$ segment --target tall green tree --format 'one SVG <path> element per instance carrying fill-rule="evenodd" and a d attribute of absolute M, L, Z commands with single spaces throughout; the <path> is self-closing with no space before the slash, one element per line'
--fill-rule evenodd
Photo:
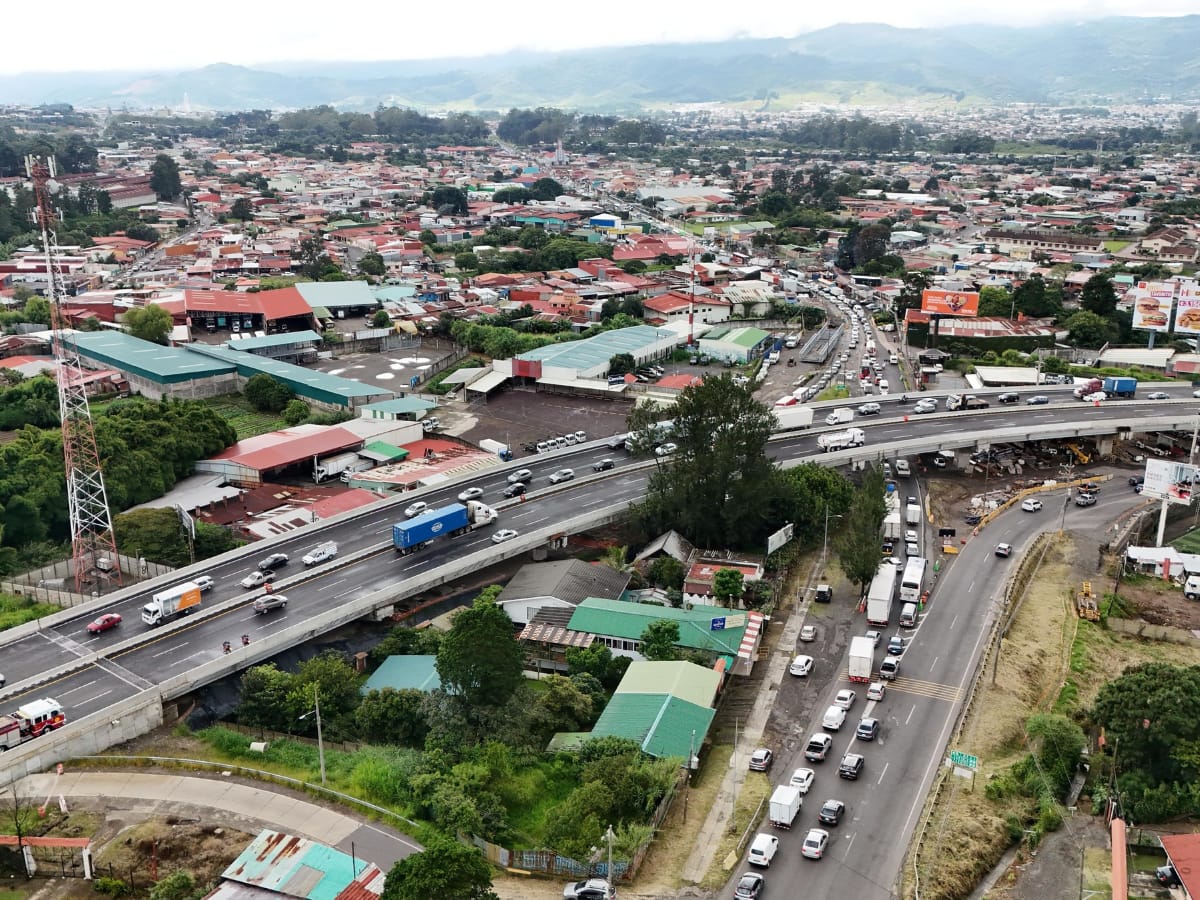
<path fill-rule="evenodd" d="M 776 422 L 770 411 L 753 397 L 749 387 L 737 384 L 726 374 L 683 389 L 672 411 L 673 432 L 670 439 L 679 449 L 651 474 L 645 500 L 633 509 L 636 522 L 645 530 L 656 534 L 675 527 L 703 548 L 761 546 L 767 534 L 780 524 L 771 514 L 774 465 L 764 452 Z M 645 433 L 663 414 L 654 404 L 646 404 L 629 415 L 630 430 Z"/>
<path fill-rule="evenodd" d="M 1069 317 L 1064 324 L 1068 331 L 1068 340 L 1077 346 L 1089 348 L 1098 348 L 1116 339 L 1119 334 L 1119 326 L 1109 319 L 1087 310 L 1080 310 Z"/>
<path fill-rule="evenodd" d="M 470 710 L 503 705 L 513 694 L 522 681 L 523 653 L 515 637 L 512 620 L 494 601 L 494 593 L 485 593 L 477 597 L 472 606 L 457 613 L 437 652 L 436 668 L 444 687 L 455 696 Z"/>
<path fill-rule="evenodd" d="M 647 625 L 640 636 L 641 652 L 646 659 L 654 661 L 664 661 L 675 660 L 679 658 L 678 646 L 680 639 L 680 627 L 676 621 L 661 619 L 652 622 Z"/>
<path fill-rule="evenodd" d="M 359 734 L 368 742 L 392 744 L 418 748 L 423 746 L 429 727 L 422 711 L 424 692 L 413 689 L 384 688 L 370 691 L 364 696 L 355 712 L 355 719 Z"/>
<path fill-rule="evenodd" d="M 158 304 L 150 303 L 143 307 L 130 309 L 124 314 L 123 323 L 132 336 L 157 344 L 166 344 L 173 324 L 171 314 Z"/>
<path fill-rule="evenodd" d="M 434 189 L 431 195 L 430 205 L 439 213 L 443 212 L 453 215 L 466 215 L 468 211 L 468 202 L 466 194 L 462 189 L 452 186 L 443 185 Z"/>
<path fill-rule="evenodd" d="M 386 264 L 381 255 L 377 252 L 368 252 L 359 261 L 357 266 L 360 273 L 373 277 L 382 277 L 386 272 Z"/>
<path fill-rule="evenodd" d="M 151 166 L 151 173 L 150 186 L 160 200 L 169 201 L 176 199 L 182 192 L 182 184 L 177 163 L 167 154 L 158 154 Z"/>
<path fill-rule="evenodd" d="M 259 373 L 248 378 L 244 391 L 245 397 L 256 410 L 274 413 L 282 412 L 295 395 L 291 388 L 273 377 L 265 373 Z"/>
<path fill-rule="evenodd" d="M 1092 276 L 1084 285 L 1080 295 L 1080 304 L 1082 309 L 1103 318 L 1110 317 L 1116 309 L 1117 303 L 1117 295 L 1110 278 L 1105 274 L 1101 273 Z"/>
<path fill-rule="evenodd" d="M 713 583 L 713 592 L 718 605 L 729 607 L 738 603 L 745 589 L 744 576 L 739 570 L 730 568 L 721 568 L 715 573 Z"/>
<path fill-rule="evenodd" d="M 229 217 L 243 221 L 249 221 L 254 218 L 254 208 L 250 199 L 245 197 L 240 197 L 235 200 L 230 209 Z"/>
<path fill-rule="evenodd" d="M 39 295 L 28 297 L 23 307 L 24 313 L 23 318 L 26 322 L 49 325 L 51 321 L 51 309 L 48 299 Z"/>
<path fill-rule="evenodd" d="M 478 850 L 448 838 L 434 837 L 423 850 L 397 862 L 387 874 L 381 900 L 494 900 L 499 899 L 491 889 L 492 879 L 491 868 Z"/>
<path fill-rule="evenodd" d="M 885 482 L 881 472 L 876 466 L 867 466 L 861 483 L 855 491 L 848 511 L 840 523 L 833 545 L 837 552 L 842 569 L 850 581 L 859 586 L 861 595 L 874 576 L 880 561 L 880 530 L 886 510 L 885 493 Z"/>

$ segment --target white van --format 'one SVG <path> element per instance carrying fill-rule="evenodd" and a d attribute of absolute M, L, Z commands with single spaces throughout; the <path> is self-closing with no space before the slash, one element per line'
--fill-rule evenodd
<path fill-rule="evenodd" d="M 915 627 L 917 623 L 918 608 L 916 603 L 910 602 L 903 605 L 899 621 L 900 626 L 905 627 Z"/>
<path fill-rule="evenodd" d="M 897 458 L 894 467 L 897 476 L 906 478 L 911 476 L 911 470 L 909 461 L 905 458 Z"/>
<path fill-rule="evenodd" d="M 898 357 L 897 353 L 893 351 L 889 355 L 889 363 L 894 365 L 898 363 Z"/>
<path fill-rule="evenodd" d="M 751 865 L 769 867 L 773 858 L 777 851 L 779 842 L 777 836 L 758 832 L 750 848 L 747 861 Z"/>

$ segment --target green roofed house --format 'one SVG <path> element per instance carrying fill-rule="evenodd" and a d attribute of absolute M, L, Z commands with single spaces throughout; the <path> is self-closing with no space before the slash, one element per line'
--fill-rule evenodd
<path fill-rule="evenodd" d="M 591 738 L 611 736 L 628 738 L 638 742 L 644 752 L 657 758 L 677 757 L 685 759 L 699 752 L 715 714 L 713 705 L 723 677 L 716 671 L 683 661 L 639 661 L 631 664 L 612 698 L 592 730 Z"/>
<path fill-rule="evenodd" d="M 641 635 L 650 623 L 660 620 L 676 621 L 680 631 L 679 647 L 685 650 L 695 650 L 708 653 L 715 657 L 736 657 L 752 617 L 758 614 L 707 606 L 686 610 L 672 607 L 590 597 L 578 605 L 567 626 L 571 632 L 592 634 L 616 654 L 641 659 Z"/>
<path fill-rule="evenodd" d="M 399 690 L 411 689 L 429 693 L 442 687 L 440 677 L 436 670 L 436 655 L 395 655 L 388 657 L 368 679 L 361 689 L 361 693 L 388 688 Z"/>
<path fill-rule="evenodd" d="M 767 332 L 751 327 L 715 328 L 699 340 L 699 351 L 717 360 L 733 359 L 737 362 L 744 364 L 760 356 L 771 338 Z"/>

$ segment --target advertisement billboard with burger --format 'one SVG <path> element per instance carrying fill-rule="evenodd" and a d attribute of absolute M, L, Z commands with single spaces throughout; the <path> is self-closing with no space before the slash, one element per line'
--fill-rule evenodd
<path fill-rule="evenodd" d="M 1169 282 L 1139 282 L 1132 292 L 1134 297 L 1132 327 L 1135 329 L 1165 332 L 1169 329 L 1174 290 L 1174 284 Z"/>
<path fill-rule="evenodd" d="M 1175 328 L 1176 333 L 1200 334 L 1200 288 L 1195 280 L 1181 280 L 1176 313 Z"/>
<path fill-rule="evenodd" d="M 923 312 L 931 314 L 961 316 L 978 316 L 979 296 L 978 292 L 953 291 L 947 290 L 926 289 L 922 291 L 922 299 L 921 308 Z"/>

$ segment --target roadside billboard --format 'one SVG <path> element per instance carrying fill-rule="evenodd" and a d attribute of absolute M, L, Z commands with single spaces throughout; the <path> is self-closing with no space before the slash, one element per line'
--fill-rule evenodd
<path fill-rule="evenodd" d="M 962 316 L 978 316 L 979 296 L 978 292 L 953 291 L 930 289 L 922 290 L 922 299 L 921 308 L 923 312 L 932 314 Z"/>
<path fill-rule="evenodd" d="M 1136 329 L 1165 332 L 1169 329 L 1174 291 L 1174 284 L 1169 282 L 1139 282 L 1133 290 L 1133 312 L 1132 327 Z"/>
<path fill-rule="evenodd" d="M 1157 499 L 1166 499 L 1174 503 L 1185 504 L 1190 503 L 1194 491 L 1200 490 L 1200 468 L 1189 464 L 1160 459 L 1147 459 L 1142 496 Z"/>
<path fill-rule="evenodd" d="M 1179 333 L 1200 334 L 1200 287 L 1194 279 L 1180 282 L 1180 290 L 1178 299 L 1175 324 L 1175 331 Z"/>

